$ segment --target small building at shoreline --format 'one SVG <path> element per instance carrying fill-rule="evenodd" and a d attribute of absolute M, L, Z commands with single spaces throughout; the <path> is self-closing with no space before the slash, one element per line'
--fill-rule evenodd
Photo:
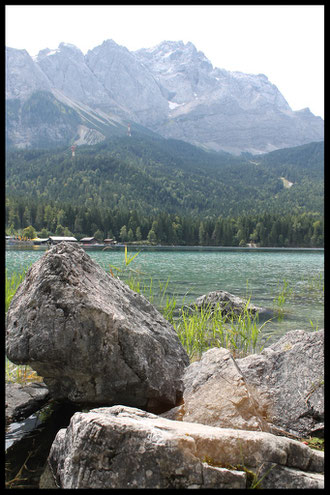
<path fill-rule="evenodd" d="M 90 245 L 91 244 L 98 244 L 98 242 L 96 238 L 94 237 L 87 237 L 80 239 L 80 242 L 84 244 Z"/>
<path fill-rule="evenodd" d="M 50 236 L 49 239 L 49 243 L 53 245 L 53 244 L 57 244 L 61 242 L 78 242 L 76 238 L 75 237 L 57 236 Z"/>

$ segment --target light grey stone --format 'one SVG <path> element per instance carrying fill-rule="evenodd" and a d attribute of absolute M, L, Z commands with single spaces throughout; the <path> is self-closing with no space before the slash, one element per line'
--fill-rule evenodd
<path fill-rule="evenodd" d="M 247 470 L 256 473 L 265 465 L 270 466 L 274 464 L 301 472 L 300 487 L 310 486 L 311 473 L 323 473 L 323 453 L 315 451 L 297 441 L 263 432 L 227 429 L 198 424 L 170 420 L 133 408 L 121 406 L 114 406 L 110 408 L 93 409 L 87 413 L 75 413 L 68 428 L 59 431 L 52 445 L 48 461 L 57 485 L 61 488 L 222 488 L 247 488 Z M 295 476 L 287 478 L 286 488 L 294 488 L 297 481 Z M 317 477 L 318 483 L 322 477 Z M 267 473 L 263 481 L 267 480 Z M 271 487 L 276 488 L 276 483 Z"/>
<path fill-rule="evenodd" d="M 236 361 L 248 383 L 257 388 L 261 400 L 272 404 L 268 409 L 270 423 L 298 436 L 305 437 L 323 434 L 324 428 L 324 329 L 316 332 L 308 332 L 301 330 L 295 330 L 287 333 L 277 342 L 266 348 L 259 354 L 253 354 Z"/>
<path fill-rule="evenodd" d="M 260 401 L 256 389 L 249 386 L 236 364 L 229 350 L 222 348 L 212 348 L 203 354 L 201 360 L 193 362 L 185 371 L 183 378 L 184 384 L 183 404 L 161 415 L 166 418 L 227 428 L 234 428 L 244 430 L 269 431 L 270 427 L 265 418 L 267 409 L 267 404 Z"/>
<path fill-rule="evenodd" d="M 186 369 L 183 376 L 184 388 L 182 404 L 164 413 L 163 416 L 172 419 L 206 424 L 216 426 L 250 430 L 270 431 L 277 434 L 303 438 L 324 435 L 324 331 L 308 332 L 298 330 L 289 332 L 278 341 L 258 354 L 252 354 L 244 358 L 234 359 L 229 350 L 222 348 L 212 348 L 204 353 L 199 361 L 191 363 Z"/>
<path fill-rule="evenodd" d="M 289 487 L 297 489 L 324 489 L 324 474 L 316 472 L 308 472 L 293 468 L 270 463 L 264 463 L 258 470 L 256 474 L 255 483 L 257 484 L 256 488 L 273 489 L 271 488 L 281 489 L 285 489 Z"/>
<path fill-rule="evenodd" d="M 197 298 L 195 302 L 189 308 L 198 310 L 207 309 L 211 311 L 220 310 L 223 316 L 238 316 L 244 314 L 245 308 L 253 316 L 257 314 L 262 318 L 270 318 L 274 313 L 270 310 L 254 305 L 246 299 L 241 298 L 223 290 L 219 290 L 215 291 L 212 291 Z"/>

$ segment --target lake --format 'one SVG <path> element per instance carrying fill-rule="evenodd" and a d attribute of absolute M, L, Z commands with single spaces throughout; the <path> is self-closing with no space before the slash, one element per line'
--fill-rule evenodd
<path fill-rule="evenodd" d="M 199 296 L 214 290 L 224 290 L 243 298 L 250 297 L 253 304 L 273 309 L 275 299 L 287 285 L 284 306 L 284 318 L 280 321 L 274 319 L 264 327 L 264 337 L 269 338 L 268 345 L 290 330 L 301 329 L 310 331 L 314 328 L 323 328 L 324 320 L 323 280 L 324 266 L 324 249 L 242 248 L 168 247 L 156 248 L 143 248 L 128 267 L 145 283 L 149 285 L 151 277 L 154 290 L 160 292 L 160 287 L 164 287 L 168 280 L 167 294 L 176 294 L 179 303 L 191 303 Z M 9 275 L 15 271 L 20 272 L 40 258 L 46 252 L 44 247 L 35 246 L 22 248 L 12 247 L 6 248 L 6 268 Z M 87 249 L 88 255 L 108 272 L 111 265 L 113 273 L 116 273 L 115 267 L 124 268 L 124 248 L 103 249 Z M 129 247 L 129 257 L 136 253 L 138 249 Z"/>

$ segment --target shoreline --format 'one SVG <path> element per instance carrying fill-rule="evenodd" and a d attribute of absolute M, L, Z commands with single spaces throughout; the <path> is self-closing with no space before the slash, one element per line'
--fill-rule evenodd
<path fill-rule="evenodd" d="M 324 252 L 324 248 L 318 247 L 257 247 L 245 246 L 247 247 L 239 246 L 201 246 L 197 245 L 193 246 L 177 245 L 153 245 L 155 246 L 144 244 L 139 245 L 133 244 L 126 244 L 127 248 L 131 250 L 148 250 L 152 251 L 163 250 L 163 251 L 167 250 L 200 251 L 250 251 L 254 252 L 271 251 L 277 251 L 281 252 L 296 251 L 319 252 Z M 94 245 L 83 245 L 77 244 L 85 250 L 122 250 L 125 248 L 125 244 L 109 245 L 104 244 Z M 50 246 L 42 245 L 27 244 L 25 240 L 23 244 L 6 244 L 6 250 L 24 249 L 41 250 L 48 250 Z"/>

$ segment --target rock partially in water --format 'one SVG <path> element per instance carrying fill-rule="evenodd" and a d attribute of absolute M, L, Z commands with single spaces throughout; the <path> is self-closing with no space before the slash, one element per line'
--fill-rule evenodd
<path fill-rule="evenodd" d="M 254 316 L 258 313 L 259 317 L 264 318 L 269 318 L 273 316 L 272 310 L 256 306 L 248 301 L 223 290 L 219 290 L 217 291 L 213 291 L 198 297 L 194 303 L 190 305 L 190 309 L 195 310 L 207 309 L 211 311 L 220 310 L 222 315 L 230 317 L 235 316 L 243 315 L 246 308 L 250 314 Z"/>
<path fill-rule="evenodd" d="M 53 399 L 68 399 L 75 403 L 97 405 L 123 404 L 155 411 L 168 409 L 176 405 L 183 393 L 182 373 L 190 361 L 174 329 L 144 297 L 134 292 L 118 279 L 109 275 L 80 248 L 69 243 L 60 243 L 51 249 L 30 268 L 12 300 L 7 316 L 7 334 L 6 345 L 8 357 L 13 363 L 30 365 L 43 378 Z"/>
<path fill-rule="evenodd" d="M 263 432 L 228 429 L 181 421 L 173 421 L 133 408 L 121 406 L 94 409 L 87 413 L 75 413 L 68 427 L 59 431 L 52 445 L 48 461 L 57 485 L 61 489 L 96 488 L 104 489 L 153 488 L 163 489 L 178 488 L 247 488 L 251 482 L 251 471 L 262 479 L 260 488 L 277 488 L 278 478 L 285 472 L 285 477 L 281 484 L 288 488 L 323 488 L 324 457 L 322 452 L 318 452 L 297 441 Z"/>
<path fill-rule="evenodd" d="M 26 419 L 20 422 L 10 424 L 6 433 L 6 467 L 5 472 L 6 488 L 12 488 L 37 489 L 39 486 L 40 477 L 43 471 L 52 444 L 59 429 L 67 427 L 73 414 L 78 410 L 74 405 L 67 403 L 57 403 L 51 402 L 53 404 L 44 406 L 42 410 Z"/>

